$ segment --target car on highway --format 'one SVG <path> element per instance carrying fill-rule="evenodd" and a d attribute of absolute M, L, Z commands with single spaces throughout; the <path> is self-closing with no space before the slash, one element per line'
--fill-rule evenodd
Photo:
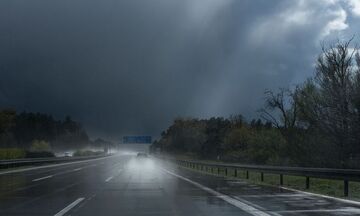
<path fill-rule="evenodd" d="M 142 158 L 148 158 L 148 155 L 145 153 L 140 152 L 137 154 L 137 158 L 141 159 Z"/>

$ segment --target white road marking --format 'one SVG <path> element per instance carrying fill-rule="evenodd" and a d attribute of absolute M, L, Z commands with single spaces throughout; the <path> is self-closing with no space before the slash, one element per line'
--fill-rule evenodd
<path fill-rule="evenodd" d="M 63 216 L 65 214 L 78 204 L 85 199 L 83 198 L 79 198 L 72 203 L 67 206 L 66 207 L 56 214 L 53 216 Z"/>
<path fill-rule="evenodd" d="M 46 179 L 54 177 L 52 176 L 54 175 L 50 175 L 48 176 L 47 176 L 35 179 L 31 180 L 34 182 Z"/>
<path fill-rule="evenodd" d="M 312 209 L 304 210 L 292 210 L 276 211 L 276 213 L 313 213 L 330 212 L 345 212 L 353 214 L 358 214 L 360 213 L 360 209 L 351 207 L 344 207 L 346 208 L 330 209 L 316 209 L 310 210 Z"/>
<path fill-rule="evenodd" d="M 167 173 L 183 180 L 217 197 L 238 208 L 252 215 L 259 216 L 269 216 L 271 215 L 267 213 L 245 203 L 226 195 L 207 187 L 189 179 L 182 176 L 178 175 L 163 168 L 163 171 Z"/>
<path fill-rule="evenodd" d="M 112 178 L 113 180 L 113 176 L 109 177 L 105 180 L 105 182 L 109 182 Z"/>
<path fill-rule="evenodd" d="M 257 198 L 274 197 L 286 197 L 284 198 L 293 197 L 309 197 L 309 195 L 296 193 L 292 194 L 286 193 L 282 194 L 267 194 L 251 195 L 238 195 L 238 197 L 249 198 Z"/>
<path fill-rule="evenodd" d="M 78 171 L 83 169 L 81 168 L 76 168 L 78 169 L 73 169 L 73 171 Z"/>
<path fill-rule="evenodd" d="M 330 196 L 314 193 L 302 191 L 290 188 L 284 187 L 280 187 L 280 188 L 300 193 L 307 195 L 319 197 L 327 199 L 329 199 L 342 202 L 344 203 L 358 205 L 360 206 L 360 202 L 358 201 L 344 199 Z"/>

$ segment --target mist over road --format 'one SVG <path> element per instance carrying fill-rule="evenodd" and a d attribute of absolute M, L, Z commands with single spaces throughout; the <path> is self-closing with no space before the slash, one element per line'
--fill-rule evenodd
<path fill-rule="evenodd" d="M 71 215 L 75 216 L 108 215 L 182 215 L 186 216 L 195 215 L 288 215 L 360 215 L 360 205 L 352 204 L 272 187 L 261 186 L 250 184 L 238 179 L 230 179 L 197 173 L 181 168 L 177 168 L 168 163 L 151 158 L 140 159 L 134 154 L 127 153 L 81 163 L 39 169 L 9 174 L 0 174 L 0 215 L 8 216 L 17 215 Z"/>

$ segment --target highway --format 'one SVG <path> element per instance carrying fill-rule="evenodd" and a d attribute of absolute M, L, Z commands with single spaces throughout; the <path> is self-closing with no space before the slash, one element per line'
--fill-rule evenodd
<path fill-rule="evenodd" d="M 360 215 L 360 203 L 343 201 L 274 187 L 253 185 L 240 179 L 233 179 L 203 174 L 182 168 L 178 168 L 156 159 L 138 159 L 132 154 L 119 154 L 109 157 L 55 166 L 50 165 L 35 169 L 27 170 L 26 168 L 11 172 L 0 171 L 0 216 L 25 215 L 55 215 L 90 216 L 94 215 L 109 216 L 138 216 L 142 215 L 151 216 L 163 216 L 167 215 L 182 216 L 212 216 L 253 215 L 263 216 L 272 215 Z"/>

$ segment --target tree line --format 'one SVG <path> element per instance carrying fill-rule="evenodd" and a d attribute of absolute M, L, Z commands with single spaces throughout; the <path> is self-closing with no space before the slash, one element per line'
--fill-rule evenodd
<path fill-rule="evenodd" d="M 204 159 L 218 159 L 226 161 L 257 164 L 328 167 L 347 168 L 360 168 L 360 57 L 358 47 L 351 41 L 337 41 L 336 43 L 322 46 L 322 51 L 318 56 L 315 65 L 315 73 L 304 82 L 292 88 L 281 88 L 276 91 L 266 90 L 264 105 L 259 111 L 259 119 L 248 122 L 240 115 L 223 118 L 200 119 L 192 118 L 177 118 L 166 131 L 162 132 L 161 137 L 152 144 L 152 150 L 158 149 L 164 152 L 187 155 Z"/>
<path fill-rule="evenodd" d="M 15 148 L 30 149 L 32 144 L 43 141 L 49 143 L 52 149 L 71 149 L 83 147 L 89 144 L 89 138 L 86 132 L 82 127 L 81 124 L 73 120 L 68 116 L 63 120 L 56 120 L 50 115 L 40 113 L 24 112 L 18 114 L 14 109 L 2 109 L 0 112 L 0 148 Z"/>

